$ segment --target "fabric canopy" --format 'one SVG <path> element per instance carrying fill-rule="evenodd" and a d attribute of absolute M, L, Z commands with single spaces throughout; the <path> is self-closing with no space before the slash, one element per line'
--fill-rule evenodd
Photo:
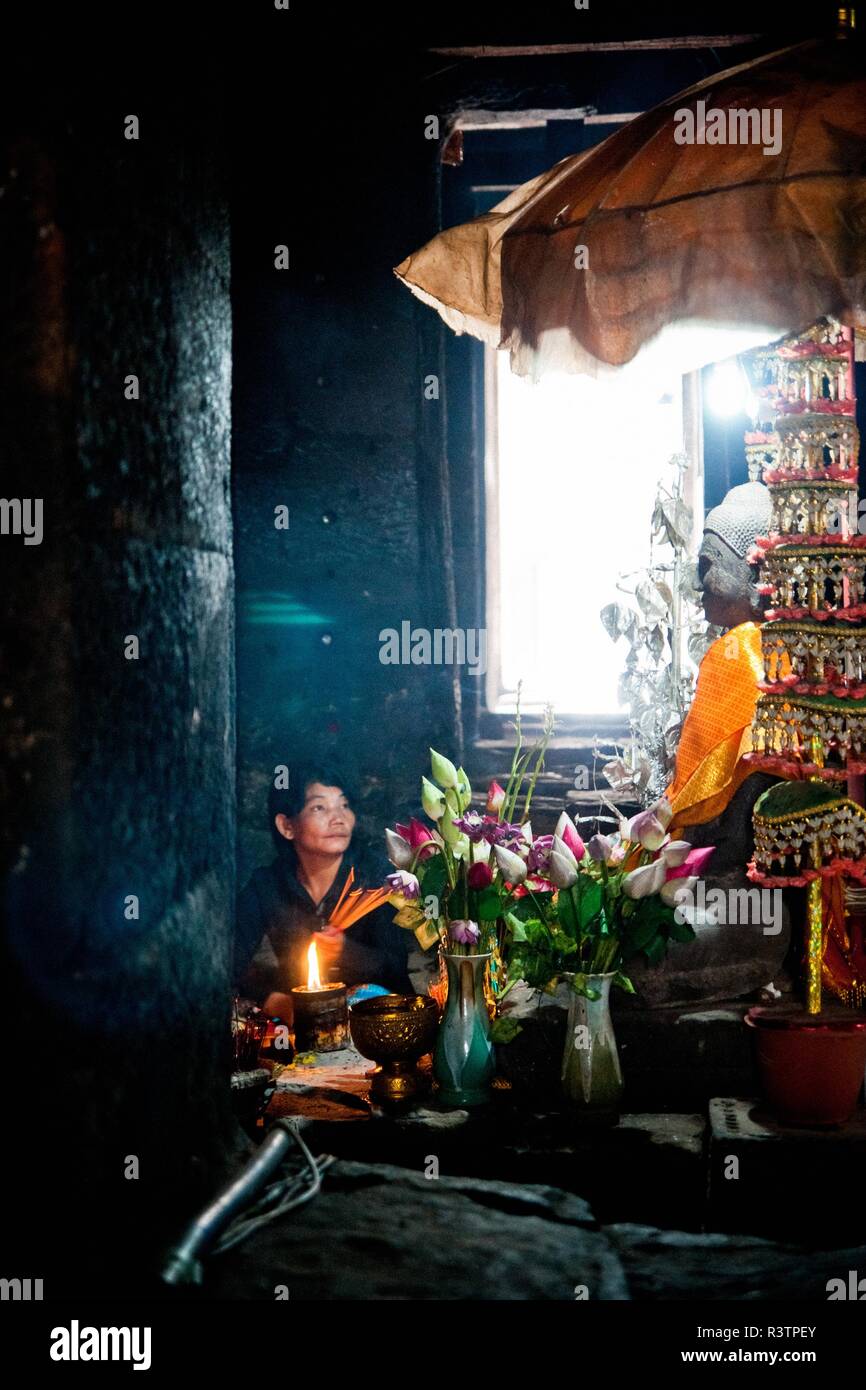
<path fill-rule="evenodd" d="M 866 299 L 866 82 L 861 45 L 850 38 L 808 41 L 710 77 L 628 123 L 598 146 L 561 162 L 513 192 L 488 214 L 445 231 L 396 267 L 395 273 L 452 328 L 509 350 L 514 371 L 536 377 L 551 368 L 597 374 L 655 352 L 683 370 L 805 327 L 826 313 L 863 328 Z M 683 110 L 693 112 L 692 143 L 677 143 L 689 132 Z M 755 143 L 727 142 L 746 131 L 759 137 Z"/>

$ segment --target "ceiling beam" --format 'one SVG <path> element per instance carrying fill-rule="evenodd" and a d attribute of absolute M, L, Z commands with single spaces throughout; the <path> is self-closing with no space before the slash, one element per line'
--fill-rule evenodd
<path fill-rule="evenodd" d="M 490 46 L 486 45 L 463 47 L 432 47 L 429 52 L 444 56 L 471 58 L 493 58 L 559 55 L 582 53 L 715 48 L 730 47 L 760 42 L 765 36 L 758 34 L 706 36 L 655 38 L 640 40 L 610 41 L 541 45 Z"/>

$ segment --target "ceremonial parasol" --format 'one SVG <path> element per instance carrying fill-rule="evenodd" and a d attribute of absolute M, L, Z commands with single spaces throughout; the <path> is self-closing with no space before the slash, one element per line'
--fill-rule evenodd
<path fill-rule="evenodd" d="M 443 232 L 396 267 L 395 273 L 454 329 L 510 350 L 513 371 L 536 378 L 549 368 L 599 374 L 660 346 L 681 371 L 806 326 L 824 314 L 862 325 L 866 285 L 866 82 L 861 45 L 849 36 L 804 42 L 712 76 L 637 117 L 596 147 L 569 158 L 517 189 L 483 217 Z M 696 341 L 694 327 L 726 329 L 733 335 L 725 352 L 718 341 Z M 684 328 L 692 332 L 691 347 L 682 349 Z"/>

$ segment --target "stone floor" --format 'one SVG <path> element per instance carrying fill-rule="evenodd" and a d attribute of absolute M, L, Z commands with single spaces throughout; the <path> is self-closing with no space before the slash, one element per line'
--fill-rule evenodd
<path fill-rule="evenodd" d="M 439 1109 L 432 1091 L 407 1113 L 388 1113 L 369 1102 L 369 1063 L 350 1050 L 283 1070 L 266 1116 L 297 1115 L 312 1152 L 336 1156 L 316 1199 L 263 1230 L 250 1243 L 207 1263 L 206 1292 L 215 1297 L 272 1299 L 279 1284 L 297 1299 L 450 1298 L 679 1300 L 684 1299 L 826 1299 L 827 1280 L 866 1270 L 866 1205 L 860 1196 L 866 1151 L 866 1114 L 834 1133 L 782 1130 L 766 1118 L 754 1097 L 720 1096 L 689 1111 L 626 1110 L 615 1127 L 586 1130 L 550 1099 L 531 1105 L 521 1087 L 499 1084 L 490 1106 L 474 1111 Z M 726 1021 L 709 1019 L 695 1028 L 726 1027 Z"/>

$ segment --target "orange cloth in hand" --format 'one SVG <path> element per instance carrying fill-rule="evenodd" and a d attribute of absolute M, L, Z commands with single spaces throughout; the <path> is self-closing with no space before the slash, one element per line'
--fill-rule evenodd
<path fill-rule="evenodd" d="M 719 637 L 708 649 L 699 668 L 695 696 L 685 720 L 677 754 L 674 780 L 666 792 L 673 812 L 671 835 L 677 826 L 704 823 L 720 815 L 751 770 L 742 757 L 752 749 L 751 727 L 758 696 L 758 683 L 764 677 L 759 624 L 745 622 Z"/>

